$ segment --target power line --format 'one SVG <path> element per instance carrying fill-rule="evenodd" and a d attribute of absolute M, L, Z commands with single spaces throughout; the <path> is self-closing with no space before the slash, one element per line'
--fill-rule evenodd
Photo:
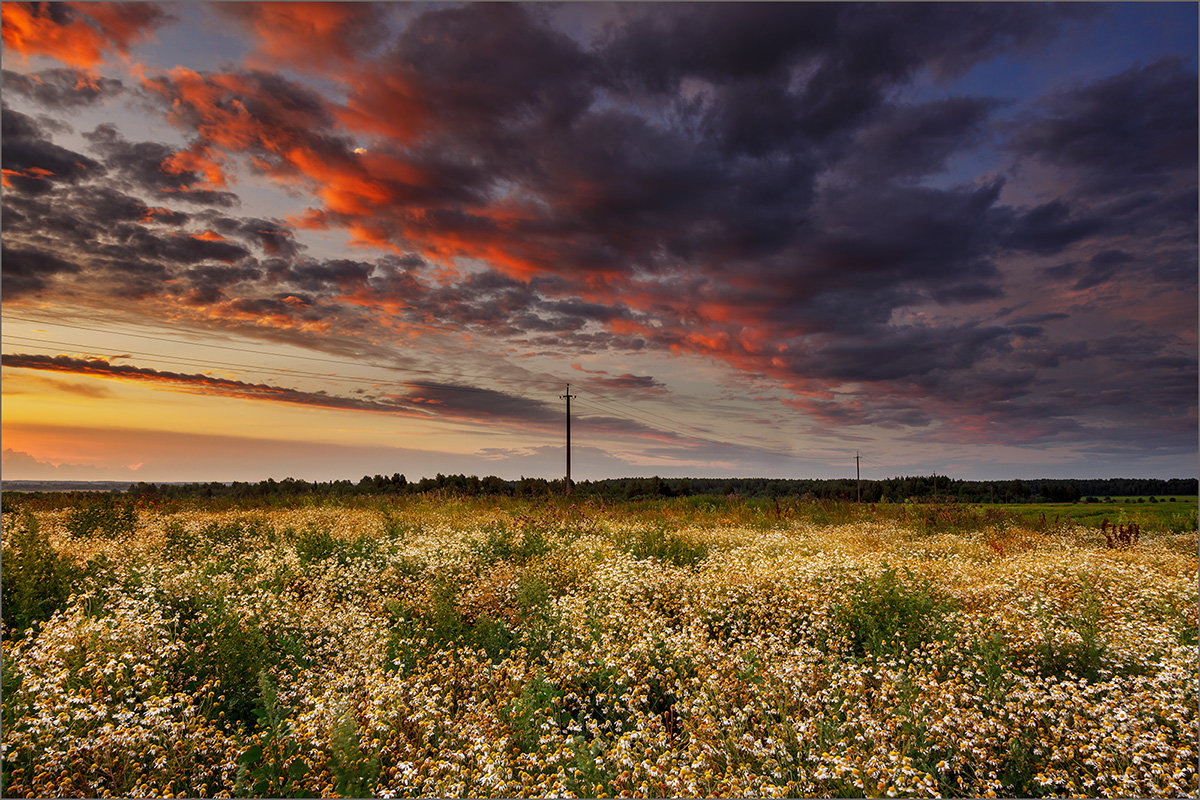
<path fill-rule="evenodd" d="M 217 362 L 188 357 L 176 357 L 121 348 L 131 354 L 137 354 L 153 362 L 202 368 L 206 367 L 221 369 L 235 367 L 280 375 L 284 377 L 330 379 L 331 375 L 287 368 L 258 366 L 231 362 Z M 434 387 L 451 391 L 488 392 L 483 388 L 430 383 L 419 381 L 403 381 L 408 385 L 415 386 Z M 362 383 L 380 386 L 386 386 L 392 383 L 388 381 L 354 376 L 336 376 L 336 381 Z M 46 341 L 53 344 L 79 348 L 90 353 L 90 348 L 82 344 L 47 340 L 38 340 L 33 337 L 10 336 L 6 338 L 33 341 Z"/>
<path fill-rule="evenodd" d="M 710 435 L 711 432 L 680 423 L 675 420 L 655 412 L 639 409 L 635 412 L 630 404 L 594 390 L 586 389 L 584 391 L 596 396 L 588 399 L 595 403 L 609 403 L 627 408 L 627 413 L 635 416 L 642 415 L 659 418 L 662 422 L 649 424 L 664 424 L 678 425 L 691 430 L 697 435 L 702 436 Z M 646 421 L 645 416 L 638 417 Z"/>
<path fill-rule="evenodd" d="M 219 362 L 187 356 L 176 356 L 119 348 L 130 353 L 172 364 L 179 363 L 206 367 L 221 368 L 233 367 L 298 377 L 328 379 L 335 376 L 337 380 L 381 385 L 388 385 L 388 381 L 384 380 L 352 376 L 333 375 L 289 368 L 260 366 L 234 362 Z M 404 380 L 409 385 L 451 391 L 464 391 L 485 393 L 493 391 L 486 388 L 448 384 L 416 380 Z M 4 339 L 38 342 L 76 348 L 86 352 L 96 352 L 94 345 L 12 335 L 6 335 Z M 383 369 L 395 372 L 430 372 L 421 370 L 373 365 L 359 365 L 365 368 Z M 486 380 L 520 384 L 520 379 L 486 378 L 471 376 L 454 376 L 459 379 Z M 232 348 L 244 352 L 256 352 L 239 348 Z M 210 346 L 197 344 L 198 347 Z"/>
<path fill-rule="evenodd" d="M 643 409 L 634 410 L 630 404 L 605 395 L 599 395 L 599 398 L 595 397 L 587 398 L 587 402 L 591 402 L 599 407 L 610 406 L 618 406 L 625 409 L 624 413 L 616 410 L 611 412 L 638 419 L 651 425 L 664 426 L 664 425 L 681 427 L 692 432 L 687 435 L 694 435 L 702 438 L 711 435 L 711 431 L 706 430 L 682 423 L 676 420 L 657 413 Z M 594 395 L 599 394 L 593 390 L 588 390 Z M 646 417 L 658 418 L 657 421 Z"/>
<path fill-rule="evenodd" d="M 740 444 L 716 438 L 707 431 L 672 420 L 663 415 L 642 409 L 634 410 L 629 404 L 591 389 L 585 390 L 591 397 L 582 398 L 578 401 L 598 412 L 641 422 L 652 428 L 695 440 L 724 447 L 740 447 L 783 458 L 797 458 L 795 453 L 774 450 L 755 445 Z M 219 369 L 238 368 L 303 379 L 331 379 L 329 374 L 289 368 L 259 366 L 235 362 L 220 362 L 186 356 L 175 356 L 121 348 L 133 354 L 171 364 L 179 363 Z M 86 331 L 203 348 L 209 348 L 260 355 L 262 351 L 228 345 L 194 342 L 179 339 L 122 331 L 116 331 L 55 321 L 34 320 L 10 315 L 9 319 L 35 324 L 45 324 Z M 560 384 L 555 380 L 530 378 L 526 379 L 498 378 L 455 374 L 442 371 L 359 363 L 360 367 L 450 377 L 460 380 L 482 380 L 523 385 L 533 383 Z M 85 352 L 96 352 L 95 345 L 34 337 L 6 335 L 6 339 L 77 348 Z M 493 391 L 485 388 L 408 380 L 404 380 L 407 385 L 450 391 L 461 391 L 485 393 Z M 388 386 L 388 381 L 356 376 L 336 376 L 336 381 Z M 316 356 L 290 355 L 287 357 L 309 361 L 346 365 L 353 362 Z"/>
<path fill-rule="evenodd" d="M 34 324 L 45 324 L 117 336 L 125 336 L 187 346 L 211 348 L 262 355 L 262 350 L 210 343 L 203 343 L 125 331 L 116 331 L 49 320 L 37 320 L 23 317 L 8 315 L 7 319 Z M 560 380 L 532 378 L 509 379 L 464 375 L 442 371 L 411 367 L 402 367 L 374 364 L 361 364 L 366 367 L 462 379 L 504 381 L 518 380 L 523 383 L 537 383 L 562 385 Z M 337 359 L 295 354 L 288 354 L 288 358 L 343 365 L 350 363 L 345 359 Z"/>
<path fill-rule="evenodd" d="M 792 459 L 796 458 L 796 454 L 789 452 L 783 452 L 751 444 L 742 444 L 714 438 L 706 435 L 702 436 L 682 430 L 675 426 L 665 425 L 642 418 L 638 420 L 658 430 L 673 433 L 685 438 L 725 447 L 743 448 L 766 454 Z M 603 413 L 616 415 L 632 419 L 637 419 L 636 415 L 621 412 L 599 406 L 594 399 L 581 401 L 585 406 L 589 405 L 594 409 Z"/>
<path fill-rule="evenodd" d="M 640 409 L 635 413 L 628 404 L 593 390 L 587 390 L 604 398 L 604 402 L 622 406 L 628 410 L 622 415 L 631 417 L 650 425 L 661 428 L 666 428 L 678 434 L 706 441 L 729 446 L 740 446 L 726 441 L 712 438 L 713 434 L 709 431 L 682 423 L 658 413 Z M 793 459 L 799 456 L 793 452 L 784 452 L 753 445 L 742 445 L 762 452 Z M 587 402 L 598 403 L 602 402 L 590 397 Z M 648 415 L 661 421 L 650 420 L 641 415 Z M 621 415 L 621 411 L 610 411 Z M 679 426 L 686 430 L 680 432 Z"/>
<path fill-rule="evenodd" d="M 758 451 L 789 458 L 797 458 L 796 454 L 791 452 L 782 452 L 755 445 L 740 445 L 713 437 L 712 433 L 685 424 L 677 423 L 657 414 L 652 414 L 663 420 L 662 422 L 649 419 L 631 410 L 621 411 L 612 409 L 611 405 L 607 408 L 594 398 L 588 398 L 584 402 L 592 405 L 599 410 L 638 420 L 654 427 L 668 430 L 679 435 L 725 446 L 740 446 L 749 447 Z M 615 400 L 605 400 L 605 404 L 621 405 L 628 409 L 628 405 Z M 650 415 L 654 412 L 644 412 Z"/>
<path fill-rule="evenodd" d="M 601 401 L 594 398 L 587 398 L 580 401 L 580 402 L 596 411 L 640 422 L 653 428 L 667 431 L 690 438 L 724 444 L 728 444 L 719 440 L 711 439 L 707 433 L 702 433 L 693 428 L 673 423 L 665 423 L 651 419 L 631 410 L 626 406 L 624 410 L 614 407 L 616 401 Z"/>
<path fill-rule="evenodd" d="M 136 354 L 154 361 L 198 367 L 211 367 L 221 369 L 232 367 L 242 368 L 280 375 L 287 377 L 329 379 L 327 374 L 285 368 L 263 367 L 233 362 L 215 362 L 197 358 L 173 356 L 121 348 L 132 354 Z M 599 412 L 638 420 L 654 428 L 701 441 L 724 446 L 738 446 L 733 443 L 690 432 L 674 425 L 669 425 L 649 419 L 628 411 L 624 412 L 611 407 L 619 402 L 611 399 L 603 402 L 590 398 L 581 402 Z M 79 348 L 86 352 L 92 352 L 93 348 L 80 343 L 10 335 L 6 339 L 33 342 L 41 348 L 46 344 Z M 444 390 L 486 392 L 490 390 L 474 387 L 453 386 L 442 384 L 428 384 L 418 381 L 405 381 L 408 385 L 434 387 Z M 387 381 L 353 376 L 337 376 L 337 381 L 363 383 L 374 385 L 387 385 Z M 757 447 L 749 446 L 756 450 L 786 457 L 794 457 L 793 454 L 767 450 Z"/>
<path fill-rule="evenodd" d="M 170 363 L 183 363 L 190 366 L 215 367 L 219 368 L 232 367 L 304 377 L 318 377 L 329 378 L 327 374 L 281 367 L 271 367 L 245 364 L 236 362 L 219 362 L 188 356 L 171 356 L 159 353 L 119 348 L 128 354 L 141 356 L 156 361 L 164 361 Z M 94 353 L 98 351 L 93 347 L 82 343 L 23 336 L 7 335 L 3 339 L 40 343 L 35 347 L 47 344 L 76 348 L 85 353 Z M 361 381 L 378 383 L 379 381 L 351 376 L 338 376 L 342 380 Z"/>

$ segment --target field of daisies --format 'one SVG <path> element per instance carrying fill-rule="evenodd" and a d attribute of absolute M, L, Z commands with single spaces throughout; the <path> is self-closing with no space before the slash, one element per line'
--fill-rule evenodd
<path fill-rule="evenodd" d="M 491 500 L 421 497 L 224 510 L 128 504 L 112 499 L 12 508 L 6 495 L 3 523 L 3 625 L 2 728 L 4 796 L 367 796 L 514 797 L 527 796 L 1195 796 L 1198 790 L 1197 535 L 1144 529 L 1135 546 L 1112 550 L 1099 531 L 1068 524 L 1031 526 L 990 510 L 952 507 L 767 503 L 695 497 L 608 506 L 580 499 Z"/>

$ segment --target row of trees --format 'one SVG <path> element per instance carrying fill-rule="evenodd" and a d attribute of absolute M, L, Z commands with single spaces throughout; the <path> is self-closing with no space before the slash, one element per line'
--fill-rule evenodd
<path fill-rule="evenodd" d="M 830 500 L 856 500 L 860 495 L 863 502 L 902 502 L 912 500 L 951 500 L 965 502 L 1077 502 L 1090 497 L 1197 495 L 1197 479 L 1050 479 L 994 481 L 968 481 L 933 475 L 857 481 L 850 479 L 800 480 L 749 478 L 630 478 L 580 482 L 573 485 L 576 495 L 615 499 L 704 495 L 761 498 L 797 497 Z M 135 484 L 128 489 L 133 496 L 166 498 L 219 497 L 234 499 L 273 498 L 307 495 L 330 496 L 376 495 L 438 492 L 463 495 L 541 496 L 563 491 L 563 482 L 534 478 L 507 480 L 492 476 L 441 475 L 410 482 L 403 474 L 365 476 L 359 481 L 309 482 L 290 478 L 280 481 L 270 479 L 256 483 Z"/>

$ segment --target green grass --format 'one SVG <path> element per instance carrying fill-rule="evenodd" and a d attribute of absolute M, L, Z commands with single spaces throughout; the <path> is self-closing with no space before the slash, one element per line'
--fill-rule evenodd
<path fill-rule="evenodd" d="M 1098 529 L 1106 518 L 1110 524 L 1123 525 L 1137 523 L 1144 532 L 1169 533 L 1186 533 L 1197 531 L 1197 498 L 1191 497 L 1169 502 L 1144 503 L 1124 502 L 1124 498 L 1110 502 L 1078 503 L 1015 504 L 992 506 L 1010 514 L 1018 522 L 1037 527 L 1054 527 L 1056 518 L 1059 524 L 1071 522 Z"/>

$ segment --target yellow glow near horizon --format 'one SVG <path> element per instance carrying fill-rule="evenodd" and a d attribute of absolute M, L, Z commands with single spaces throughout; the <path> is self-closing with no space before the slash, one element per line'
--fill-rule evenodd
<path fill-rule="evenodd" d="M 137 385 L 119 379 L 83 375 L 45 376 L 18 369 L 5 369 L 4 374 L 4 421 L 6 425 L 50 425 L 80 428 L 128 429 L 332 444 L 377 446 L 385 444 L 447 452 L 471 453 L 478 448 L 479 426 L 451 421 L 428 420 L 362 411 L 323 408 L 254 399 L 246 399 L 181 391 L 170 387 Z"/>

